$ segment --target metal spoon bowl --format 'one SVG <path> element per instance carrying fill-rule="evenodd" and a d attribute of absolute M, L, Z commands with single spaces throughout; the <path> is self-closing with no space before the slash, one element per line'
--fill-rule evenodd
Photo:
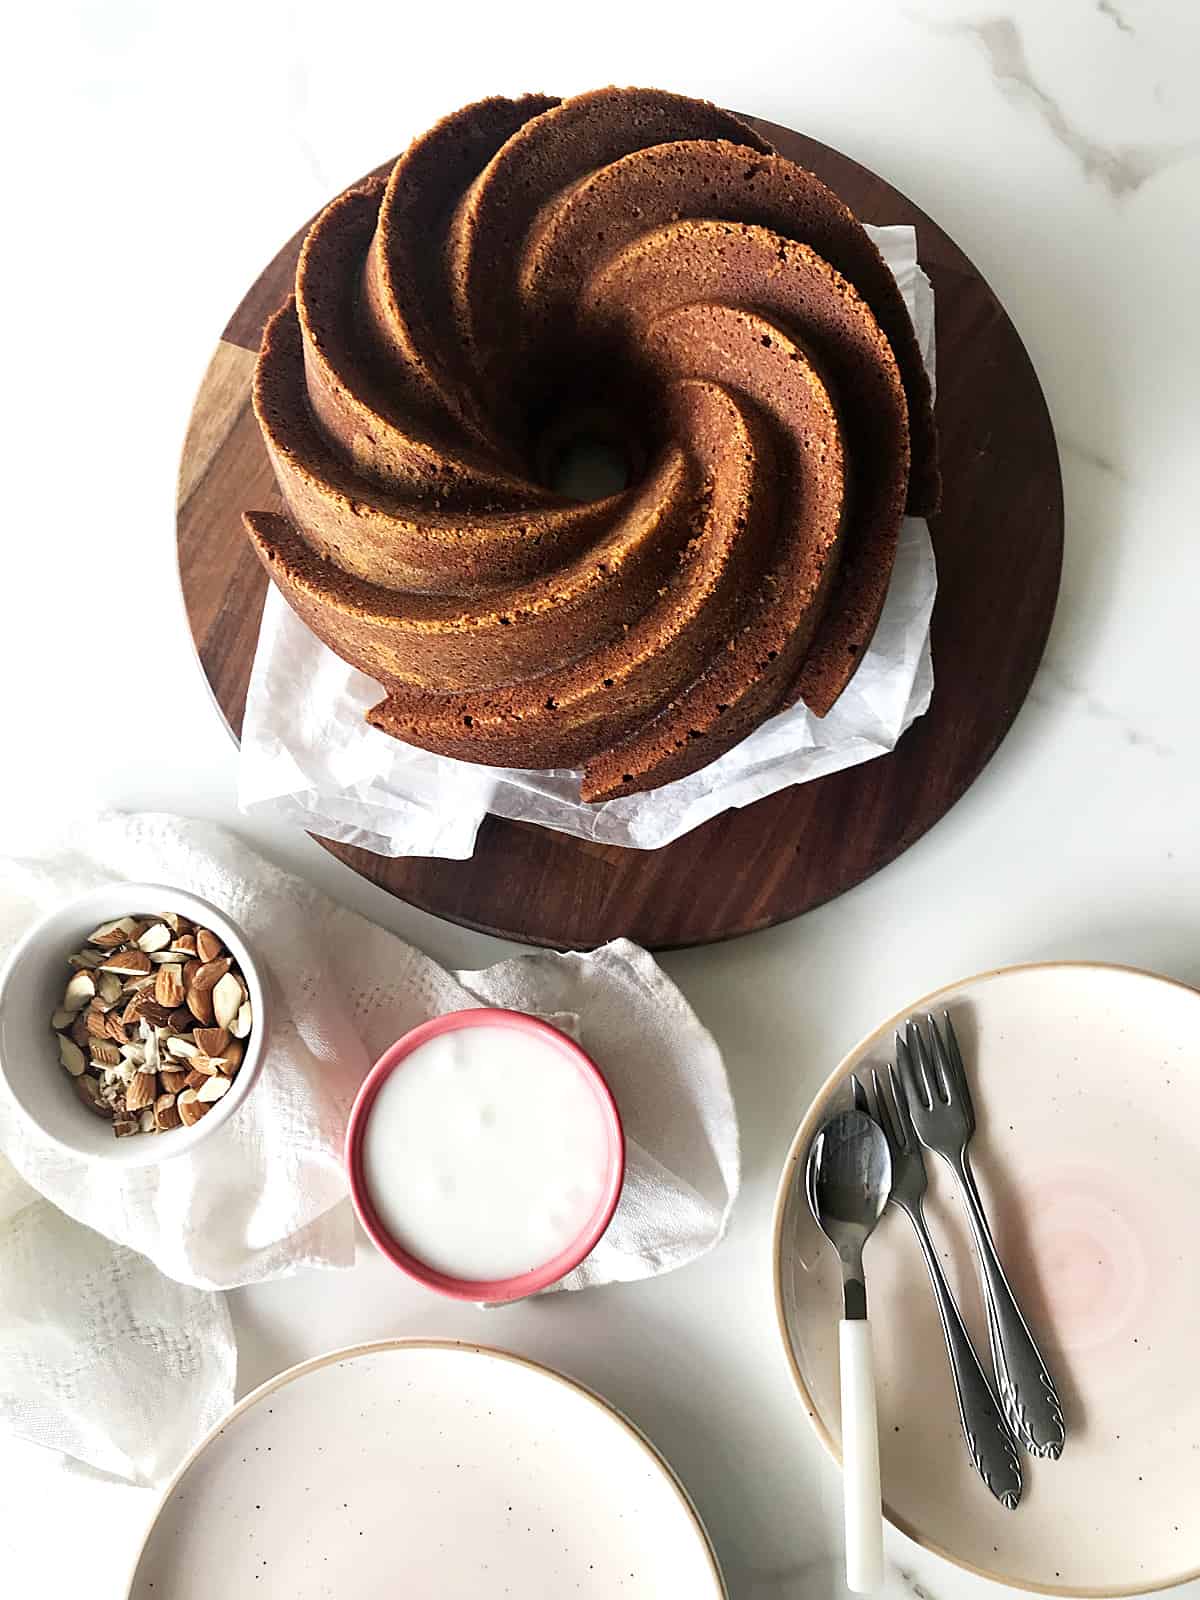
<path fill-rule="evenodd" d="M 838 1112 L 822 1125 L 809 1149 L 805 1175 L 808 1199 L 816 1221 L 839 1255 L 843 1273 L 844 1315 L 839 1328 L 839 1352 L 847 1587 L 854 1593 L 871 1593 L 881 1586 L 883 1571 L 881 1494 L 873 1364 L 862 1261 L 864 1246 L 888 1202 L 892 1183 L 891 1154 L 880 1125 L 859 1109 Z"/>
<path fill-rule="evenodd" d="M 810 1207 L 819 1227 L 833 1245 L 842 1262 L 848 1318 L 866 1317 L 865 1290 L 861 1261 L 863 1248 L 888 1202 L 892 1181 L 891 1158 L 885 1135 L 874 1119 L 856 1108 L 836 1113 L 821 1126 L 810 1145 L 806 1166 L 806 1185 Z M 862 1302 L 852 1306 L 852 1296 Z"/>

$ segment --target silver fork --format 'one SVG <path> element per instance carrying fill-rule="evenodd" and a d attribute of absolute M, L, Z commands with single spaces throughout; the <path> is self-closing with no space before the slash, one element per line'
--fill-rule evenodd
<path fill-rule="evenodd" d="M 912 1223 L 930 1276 L 950 1362 L 963 1434 L 973 1463 L 990 1492 L 1008 1509 L 1015 1509 L 1021 1497 L 1022 1473 L 1018 1453 L 966 1330 L 925 1221 L 922 1204 L 927 1184 L 925 1167 L 904 1094 L 893 1067 L 888 1069 L 895 1112 L 876 1072 L 872 1069 L 873 1107 L 857 1078 L 852 1076 L 855 1105 L 873 1115 L 887 1137 L 892 1161 L 891 1203 L 906 1214 Z"/>
<path fill-rule="evenodd" d="M 948 1013 L 944 1013 L 945 1039 L 931 1016 L 927 1018 L 928 1039 L 912 1019 L 908 1019 L 903 1039 L 897 1034 L 897 1065 L 917 1134 L 924 1145 L 944 1160 L 954 1173 L 963 1198 L 978 1257 L 992 1357 L 1001 1406 L 1012 1432 L 1032 1455 L 1058 1459 L 1065 1443 L 1065 1420 L 1055 1385 L 1014 1297 L 1000 1261 L 969 1162 L 968 1147 L 975 1130 L 974 1111 L 957 1040 Z"/>

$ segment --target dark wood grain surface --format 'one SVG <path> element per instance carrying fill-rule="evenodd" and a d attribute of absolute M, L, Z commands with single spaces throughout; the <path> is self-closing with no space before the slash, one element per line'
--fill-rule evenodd
<path fill-rule="evenodd" d="M 870 222 L 915 224 L 919 256 L 936 290 L 939 422 L 945 479 L 943 509 L 931 525 L 940 581 L 931 634 L 936 681 L 932 705 L 890 755 L 726 813 L 665 848 L 648 853 L 599 845 L 525 824 L 487 817 L 470 862 L 388 858 L 321 841 L 349 867 L 407 901 L 464 925 L 531 943 L 584 948 L 624 934 L 653 949 L 718 940 L 792 918 L 857 884 L 895 858 L 944 815 L 982 770 L 1009 728 L 1036 672 L 1053 616 L 1062 561 L 1063 511 L 1058 457 L 1050 419 L 1031 363 L 1003 307 L 968 259 L 926 215 L 880 178 L 819 142 L 751 118 L 782 153 L 813 169 Z M 288 295 L 303 228 L 263 271 L 229 321 L 198 395 L 182 456 L 177 524 L 180 575 L 193 638 L 208 682 L 234 736 L 239 732 L 267 580 L 240 531 L 241 510 L 278 508 L 279 500 L 249 404 L 250 374 L 265 319 Z"/>

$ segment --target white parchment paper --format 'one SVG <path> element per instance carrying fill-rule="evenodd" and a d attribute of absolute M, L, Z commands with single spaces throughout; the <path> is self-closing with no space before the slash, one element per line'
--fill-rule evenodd
<path fill-rule="evenodd" d="M 702 771 L 652 791 L 591 805 L 580 802 L 577 773 L 493 768 L 442 757 L 401 743 L 365 723 L 365 713 L 383 694 L 377 683 L 341 661 L 296 617 L 273 585 L 268 590 L 247 700 L 239 765 L 239 806 L 245 813 L 273 815 L 327 838 L 389 856 L 470 857 L 482 818 L 489 812 L 615 845 L 653 850 L 721 812 L 887 753 L 929 703 L 933 682 L 928 630 L 936 591 L 936 569 L 926 522 L 906 517 L 902 525 L 892 581 L 877 632 L 853 680 L 825 719 L 816 718 L 801 705 L 779 714 Z M 868 228 L 892 271 L 908 306 L 931 381 L 934 376 L 934 305 L 931 284 L 917 263 L 915 231 L 910 227 Z"/>

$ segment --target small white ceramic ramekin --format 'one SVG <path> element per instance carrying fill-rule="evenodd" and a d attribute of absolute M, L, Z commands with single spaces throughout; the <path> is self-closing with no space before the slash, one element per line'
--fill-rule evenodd
<path fill-rule="evenodd" d="M 265 977 L 237 927 L 215 906 L 192 894 L 166 886 L 141 883 L 112 883 L 90 891 L 63 905 L 32 928 L 12 953 L 0 977 L 0 1077 L 20 1112 L 46 1139 L 75 1155 L 131 1168 L 150 1166 L 192 1150 L 226 1125 L 249 1096 L 261 1068 L 270 1022 Z M 68 960 L 97 925 L 126 915 L 175 912 L 215 932 L 239 965 L 249 996 L 254 1021 L 241 1064 L 229 1090 L 198 1123 L 157 1133 L 115 1138 L 110 1123 L 82 1105 L 70 1076 L 62 1067 L 50 1018 L 60 1003 L 70 971 Z"/>

